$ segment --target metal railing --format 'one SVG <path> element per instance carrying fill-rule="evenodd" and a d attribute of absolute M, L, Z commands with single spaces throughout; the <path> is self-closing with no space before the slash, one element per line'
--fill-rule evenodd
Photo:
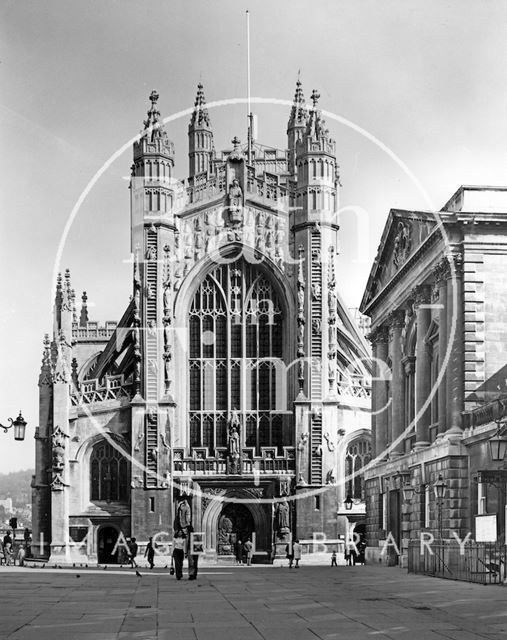
<path fill-rule="evenodd" d="M 451 542 L 433 543 L 425 545 L 418 540 L 410 540 L 408 550 L 408 572 L 422 574 L 443 578 L 482 584 L 502 584 L 507 577 L 507 546 L 496 543 L 486 543 L 468 542 L 461 547 L 457 543 Z"/>

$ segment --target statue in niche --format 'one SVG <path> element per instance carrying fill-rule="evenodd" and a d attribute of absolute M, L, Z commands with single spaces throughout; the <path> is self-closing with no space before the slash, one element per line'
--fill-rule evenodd
<path fill-rule="evenodd" d="M 65 450 L 62 444 L 58 442 L 53 448 L 52 455 L 52 464 L 54 470 L 59 471 L 64 468 L 65 454 Z"/>
<path fill-rule="evenodd" d="M 223 544 L 228 544 L 231 540 L 232 526 L 232 522 L 227 516 L 222 516 L 219 521 L 218 534 L 218 541 Z"/>
<path fill-rule="evenodd" d="M 243 193 L 237 178 L 234 178 L 230 186 L 228 194 L 228 198 L 229 220 L 232 225 L 240 224 L 243 220 Z"/>
<path fill-rule="evenodd" d="M 190 507 L 187 500 L 184 498 L 180 500 L 177 511 L 177 524 L 179 529 L 185 529 L 191 525 L 191 512 Z"/>
<path fill-rule="evenodd" d="M 321 287 L 320 283 L 316 282 L 311 285 L 312 299 L 313 300 L 315 301 L 320 299 L 321 293 Z"/>
<path fill-rule="evenodd" d="M 288 532 L 290 529 L 290 507 L 285 497 L 278 503 L 277 510 L 277 527 L 278 531 L 283 532 Z"/>

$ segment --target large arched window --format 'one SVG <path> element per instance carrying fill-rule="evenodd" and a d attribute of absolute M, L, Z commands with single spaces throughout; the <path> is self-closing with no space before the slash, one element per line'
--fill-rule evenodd
<path fill-rule="evenodd" d="M 128 472 L 129 466 L 127 460 L 122 452 L 121 448 L 112 446 L 109 442 L 102 440 L 94 446 L 90 458 L 90 495 L 92 501 L 117 501 L 124 502 L 128 501 Z"/>
<path fill-rule="evenodd" d="M 276 407 L 277 380 L 282 360 L 282 308 L 273 287 L 261 271 L 241 258 L 229 264 L 223 264 L 207 275 L 198 287 L 190 307 L 189 330 L 189 371 L 190 447 L 208 447 L 209 451 L 227 446 L 227 422 L 232 410 L 239 410 L 242 417 L 242 445 L 254 448 L 258 455 L 262 446 L 283 446 L 282 432 L 282 414 L 272 413 Z"/>
<path fill-rule="evenodd" d="M 363 436 L 349 443 L 345 458 L 345 471 L 348 478 L 346 486 L 346 494 L 352 498 L 364 500 L 363 468 L 372 460 L 372 448 L 370 438 Z"/>

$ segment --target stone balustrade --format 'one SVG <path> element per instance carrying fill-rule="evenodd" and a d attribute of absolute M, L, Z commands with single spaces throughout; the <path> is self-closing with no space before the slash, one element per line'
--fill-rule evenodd
<path fill-rule="evenodd" d="M 277 456 L 276 447 L 262 447 L 260 456 L 254 456 L 254 448 L 243 448 L 240 475 L 274 475 L 293 474 L 295 470 L 295 447 L 284 447 L 284 456 Z M 190 456 L 185 454 L 185 448 L 175 448 L 173 454 L 173 472 L 178 475 L 217 475 L 228 474 L 227 448 L 216 448 L 216 456 L 209 456 L 206 448 L 194 448 Z"/>

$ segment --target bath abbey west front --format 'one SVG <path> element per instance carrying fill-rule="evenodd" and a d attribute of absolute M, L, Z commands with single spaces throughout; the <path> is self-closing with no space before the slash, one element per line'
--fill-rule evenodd
<path fill-rule="evenodd" d="M 360 527 L 364 514 L 361 476 L 352 474 L 370 460 L 370 378 L 367 343 L 339 297 L 340 272 L 336 268 L 339 229 L 337 223 L 339 181 L 335 147 L 318 106 L 318 94 L 313 91 L 311 107 L 306 104 L 299 80 L 287 127 L 287 150 L 259 145 L 249 133 L 246 145 L 234 137 L 231 150 L 216 152 L 202 85 L 198 90 L 188 130 L 188 180 L 174 178 L 175 150 L 161 119 L 156 92 L 152 92 L 143 131 L 134 145 L 131 181 L 131 249 L 133 257 L 133 292 L 121 320 L 103 325 L 89 319 L 85 293 L 78 309 L 68 270 L 57 282 L 52 338 L 46 335 L 40 379 L 40 425 L 36 433 L 36 471 L 33 481 L 33 540 L 40 544 L 39 553 L 58 563 L 81 561 L 118 562 L 118 540 L 135 536 L 140 543 L 163 531 L 170 541 L 175 527 L 189 527 L 203 534 L 205 551 L 209 558 L 232 555 L 235 540 L 254 536 L 259 558 L 265 561 L 284 549 L 290 535 L 309 541 L 317 531 L 334 540 L 351 525 Z"/>

